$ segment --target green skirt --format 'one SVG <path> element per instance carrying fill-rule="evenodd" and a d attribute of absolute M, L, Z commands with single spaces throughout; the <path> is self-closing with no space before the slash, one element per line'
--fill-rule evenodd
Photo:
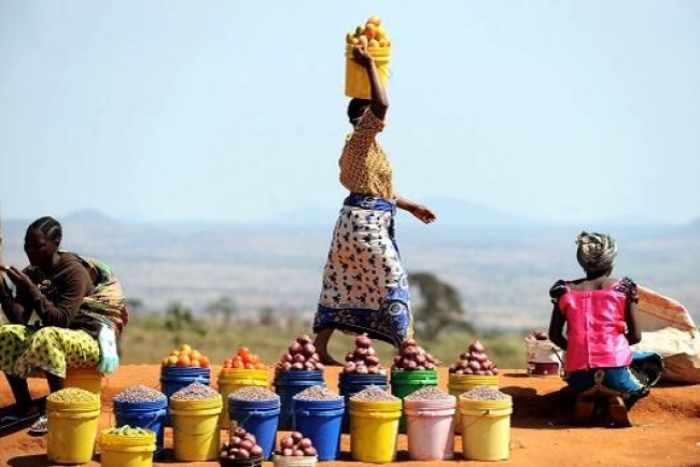
<path fill-rule="evenodd" d="M 25 378 L 42 370 L 64 379 L 68 368 L 78 368 L 95 367 L 100 361 L 100 350 L 98 342 L 85 331 L 54 327 L 46 327 L 37 329 L 22 325 L 8 324 L 0 326 L 0 370 L 8 374 Z"/>

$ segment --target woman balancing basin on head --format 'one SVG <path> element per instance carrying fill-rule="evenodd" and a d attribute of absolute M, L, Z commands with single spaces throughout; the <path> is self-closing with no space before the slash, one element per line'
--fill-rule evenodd
<path fill-rule="evenodd" d="M 348 105 L 348 116 L 354 130 L 347 139 L 339 162 L 341 184 L 351 192 L 345 200 L 335 227 L 327 263 L 324 269 L 323 280 L 318 309 L 314 321 L 314 331 L 317 335 L 315 344 L 323 364 L 340 364 L 328 354 L 327 345 L 334 329 L 354 333 L 367 333 L 370 337 L 382 340 L 396 346 L 412 334 L 408 281 L 394 237 L 394 219 L 396 208 L 405 209 L 427 225 L 437 218 L 430 209 L 397 196 L 393 188 L 391 165 L 375 137 L 382 130 L 388 106 L 388 100 L 373 59 L 365 49 L 355 46 L 353 50 L 353 59 L 367 70 L 371 88 L 371 100 L 353 98 Z"/>
<path fill-rule="evenodd" d="M 103 373 L 113 372 L 117 365 L 116 340 L 127 320 L 127 310 L 121 286 L 107 265 L 94 260 L 82 258 L 74 254 L 58 250 L 62 237 L 62 226 L 52 217 L 43 217 L 31 224 L 26 232 L 24 249 L 31 265 L 23 270 L 12 267 L 0 266 L 0 304 L 9 324 L 0 326 L 0 371 L 4 372 L 16 401 L 16 413 L 0 419 L 0 429 L 37 418 L 39 413 L 31 398 L 26 378 L 38 372 L 46 374 L 51 392 L 60 389 L 68 368 L 95 367 Z M 33 431 L 40 432 L 45 431 L 45 417 L 41 417 L 33 426 Z M 13 284 L 16 292 L 12 293 L 7 282 L 8 278 Z M 30 318 L 37 316 L 38 320 L 30 324 Z"/>

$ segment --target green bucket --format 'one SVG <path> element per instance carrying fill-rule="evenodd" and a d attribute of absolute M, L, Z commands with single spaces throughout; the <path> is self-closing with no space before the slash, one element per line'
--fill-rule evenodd
<path fill-rule="evenodd" d="M 406 370 L 398 371 L 394 370 L 391 374 L 391 390 L 393 395 L 402 399 L 414 392 L 424 387 L 438 385 L 438 375 L 436 370 Z M 399 428 L 400 432 L 405 432 L 405 417 L 402 412 Z"/>

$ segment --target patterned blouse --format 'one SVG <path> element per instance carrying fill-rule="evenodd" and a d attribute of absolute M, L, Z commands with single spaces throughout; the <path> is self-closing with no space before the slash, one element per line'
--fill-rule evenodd
<path fill-rule="evenodd" d="M 353 193 L 368 195 L 389 199 L 394 197 L 391 166 L 383 150 L 376 140 L 376 135 L 384 129 L 384 122 L 373 113 L 371 109 L 367 109 L 360 119 L 353 132 L 347 139 L 339 162 L 340 168 L 340 180 L 343 186 Z"/>

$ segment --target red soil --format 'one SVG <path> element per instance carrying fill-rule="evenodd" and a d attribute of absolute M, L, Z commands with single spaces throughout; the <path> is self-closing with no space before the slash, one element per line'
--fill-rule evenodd
<path fill-rule="evenodd" d="M 639 402 L 631 412 L 635 427 L 624 429 L 570 427 L 566 424 L 567 400 L 557 391 L 563 386 L 559 377 L 529 378 L 520 371 L 511 371 L 502 378 L 502 389 L 514 396 L 515 410 L 512 420 L 512 457 L 501 465 L 526 466 L 589 466 L 594 465 L 629 466 L 700 466 L 700 386 L 672 386 L 655 388 L 649 397 Z M 0 464 L 21 467 L 48 465 L 45 456 L 45 437 L 30 437 L 25 430 L 0 438 Z M 111 397 L 127 386 L 139 383 L 158 388 L 159 367 L 154 365 L 130 365 L 122 367 L 116 374 L 106 378 L 102 396 L 103 410 L 100 424 L 107 428 L 111 419 Z M 460 454 L 457 460 L 446 462 L 412 462 L 407 460 L 405 436 L 400 435 L 398 463 L 389 465 L 416 465 L 428 466 L 464 464 Z M 321 464 L 331 466 L 356 466 L 365 465 L 349 459 L 349 439 L 344 434 L 342 445 L 344 460 Z M 10 406 L 13 402 L 9 388 L 3 380 L 0 384 L 0 407 Z M 31 379 L 32 393 L 37 397 L 47 394 L 47 387 L 44 381 Z M 326 371 L 329 387 L 337 387 L 337 368 Z M 188 465 L 215 466 L 215 462 L 202 462 Z M 446 370 L 441 369 L 441 380 L 443 384 L 447 379 Z M 456 452 L 462 452 L 459 436 L 456 441 Z M 166 447 L 171 446 L 170 434 L 166 432 Z M 154 464 L 165 466 L 174 462 Z M 100 465 L 95 461 L 88 465 Z"/>

